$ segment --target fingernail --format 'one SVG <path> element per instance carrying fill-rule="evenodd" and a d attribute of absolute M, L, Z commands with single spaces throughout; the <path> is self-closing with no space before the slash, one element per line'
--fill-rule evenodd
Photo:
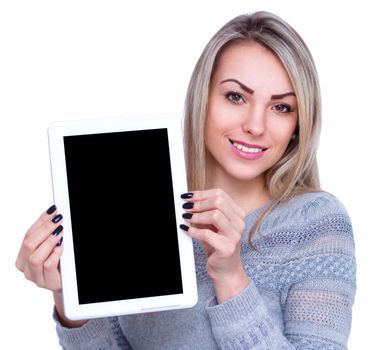
<path fill-rule="evenodd" d="M 63 216 L 60 214 L 56 215 L 51 221 L 53 223 L 58 223 L 61 219 L 62 221 Z"/>
<path fill-rule="evenodd" d="M 184 219 L 191 219 L 193 215 L 192 213 L 183 213 L 182 216 Z"/>
<path fill-rule="evenodd" d="M 58 236 L 62 231 L 63 230 L 63 226 L 61 225 L 57 227 L 52 233 L 52 235 Z"/>
<path fill-rule="evenodd" d="M 183 224 L 179 224 L 181 225 L 179 226 L 182 230 L 187 231 L 189 230 L 189 226 Z"/>
<path fill-rule="evenodd" d="M 46 213 L 49 215 L 53 213 L 57 208 L 56 205 L 53 205 L 47 209 Z"/>
<path fill-rule="evenodd" d="M 187 192 L 189 193 L 185 193 L 181 195 L 181 198 L 184 199 L 189 199 L 193 197 L 193 193 L 191 192 Z"/>
<path fill-rule="evenodd" d="M 57 243 L 56 245 L 57 247 L 61 246 L 61 245 L 63 241 L 63 237 L 61 237 Z"/>
<path fill-rule="evenodd" d="M 184 209 L 192 209 L 194 207 L 194 203 L 190 202 L 186 202 L 188 203 L 184 203 L 182 207 Z"/>

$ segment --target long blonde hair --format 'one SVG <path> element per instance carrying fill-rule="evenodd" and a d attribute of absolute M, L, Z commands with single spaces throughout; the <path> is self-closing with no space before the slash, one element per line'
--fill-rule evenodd
<path fill-rule="evenodd" d="M 210 40 L 203 51 L 196 65 L 191 77 L 187 92 L 185 104 L 184 135 L 187 171 L 189 190 L 195 190 L 204 189 L 206 181 L 206 151 L 204 137 L 204 131 L 207 112 L 210 83 L 221 55 L 226 48 L 235 42 L 244 41 L 255 42 L 264 46 L 278 57 L 288 73 L 298 101 L 298 123 L 294 137 L 282 158 L 266 172 L 266 183 L 272 199 L 255 225 L 249 238 L 250 244 L 254 234 L 260 227 L 264 219 L 278 203 L 292 198 L 301 193 L 316 191 L 320 188 L 316 156 L 321 123 L 321 101 L 320 90 L 317 72 L 312 56 L 303 40 L 292 27 L 276 15 L 263 11 L 236 17 L 223 26 Z"/>

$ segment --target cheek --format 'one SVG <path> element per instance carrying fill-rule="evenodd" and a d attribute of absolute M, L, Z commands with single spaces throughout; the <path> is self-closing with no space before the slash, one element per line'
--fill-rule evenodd
<path fill-rule="evenodd" d="M 212 137 L 218 134 L 222 134 L 224 130 L 228 129 L 228 120 L 226 112 L 222 107 L 221 109 L 219 104 L 212 103 L 208 106 L 208 110 L 205 125 L 205 131 L 206 135 L 210 135 Z"/>
<path fill-rule="evenodd" d="M 292 117 L 292 120 L 288 120 L 283 123 L 278 123 L 277 125 L 271 126 L 270 131 L 271 129 L 271 135 L 276 145 L 278 145 L 285 150 L 291 140 L 291 139 L 296 127 L 296 119 Z"/>
<path fill-rule="evenodd" d="M 209 133 L 212 130 L 221 134 L 225 134 L 234 130 L 238 128 L 241 123 L 242 117 L 241 111 L 237 108 L 227 104 L 223 101 L 221 96 L 214 96 L 208 105 L 206 122 L 205 126 Z"/>
<path fill-rule="evenodd" d="M 213 117 L 212 111 L 208 111 L 205 123 L 204 131 L 205 135 L 205 139 L 206 141 L 210 140 L 215 133 L 215 121 Z"/>
<path fill-rule="evenodd" d="M 205 144 L 206 146 L 209 151 L 212 152 L 212 148 L 215 148 L 215 144 L 217 144 L 218 140 L 217 136 L 220 132 L 214 111 L 211 106 L 210 108 L 209 106 L 205 124 L 204 132 Z"/>

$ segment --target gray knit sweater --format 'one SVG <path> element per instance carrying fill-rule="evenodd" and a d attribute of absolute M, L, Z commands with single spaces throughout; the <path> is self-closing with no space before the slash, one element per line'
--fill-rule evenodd
<path fill-rule="evenodd" d="M 194 308 L 89 320 L 83 327 L 76 329 L 67 329 L 61 326 L 55 316 L 60 343 L 64 349 L 124 349 L 145 350 L 256 349 L 281 350 L 285 349 L 326 350 L 346 349 L 351 323 L 351 312 L 354 299 L 356 271 L 352 228 L 347 212 L 336 198 L 324 192 L 304 194 L 280 205 L 268 216 L 254 240 L 256 251 L 246 242 L 252 225 L 262 212 L 262 207 L 247 216 L 241 253 L 243 264 L 252 282 L 240 295 L 220 305 L 216 303 L 213 286 L 205 268 L 206 258 L 198 242 L 194 242 L 199 296 L 198 304 Z"/>

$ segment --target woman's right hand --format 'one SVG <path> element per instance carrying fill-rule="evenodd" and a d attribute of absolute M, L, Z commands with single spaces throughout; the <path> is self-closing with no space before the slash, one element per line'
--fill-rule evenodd
<path fill-rule="evenodd" d="M 57 209 L 54 205 L 44 212 L 26 233 L 21 246 L 16 262 L 16 267 L 22 272 L 27 279 L 33 282 L 39 287 L 48 289 L 54 292 L 61 292 L 61 278 L 59 268 L 59 262 L 63 251 L 62 240 L 63 236 L 62 215 L 57 213 Z"/>
<path fill-rule="evenodd" d="M 63 303 L 61 289 L 62 289 L 61 278 L 59 263 L 63 250 L 62 241 L 63 243 L 63 227 L 61 224 L 63 218 L 62 215 L 57 213 L 57 209 L 54 204 L 46 212 L 42 213 L 38 219 L 29 229 L 25 235 L 16 262 L 16 266 L 24 275 L 28 280 L 33 282 L 39 287 L 51 290 L 53 293 L 57 314 L 63 326 L 71 328 L 81 326 L 87 322 L 87 320 L 72 321 L 67 318 L 64 313 Z"/>

